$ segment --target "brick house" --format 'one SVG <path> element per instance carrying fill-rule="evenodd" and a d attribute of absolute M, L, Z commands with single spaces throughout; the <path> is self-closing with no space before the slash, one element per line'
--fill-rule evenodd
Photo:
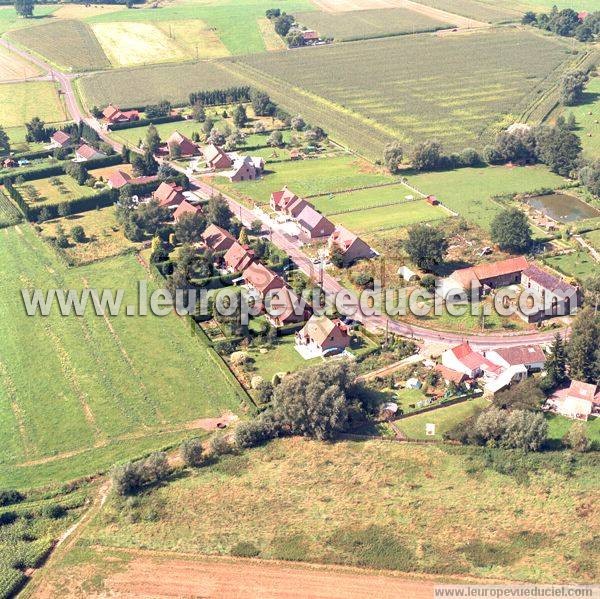
<path fill-rule="evenodd" d="M 373 251 L 370 246 L 356 235 L 344 227 L 339 224 L 329 238 L 328 245 L 330 253 L 336 249 L 340 251 L 343 257 L 344 266 L 347 266 L 361 259 L 371 258 L 373 255 Z"/>
<path fill-rule="evenodd" d="M 166 206 L 170 207 L 179 206 L 185 199 L 183 192 L 183 188 L 175 183 L 162 182 L 157 189 L 153 192 L 152 196 L 154 200 L 158 201 L 161 206 Z"/>
<path fill-rule="evenodd" d="M 319 316 L 313 315 L 302 329 L 296 333 L 295 346 L 303 346 L 318 351 L 321 355 L 328 354 L 342 353 L 350 344 L 350 338 L 347 327 L 338 320 L 332 320 L 325 316 Z"/>
<path fill-rule="evenodd" d="M 232 272 L 240 272 L 244 271 L 254 262 L 255 256 L 253 251 L 247 246 L 243 246 L 237 242 L 234 242 L 226 252 L 223 258 L 225 264 L 228 270 Z"/>
<path fill-rule="evenodd" d="M 202 154 L 206 162 L 208 168 L 215 170 L 219 170 L 232 167 L 233 161 L 222 148 L 214 144 L 209 144 L 202 149 Z"/>
<path fill-rule="evenodd" d="M 179 155 L 183 157 L 192 156 L 199 154 L 199 148 L 193 141 L 177 131 L 174 131 L 167 140 L 166 144 L 168 152 L 171 156 L 173 154 L 176 148 L 179 148 Z"/>
<path fill-rule="evenodd" d="M 178 222 L 184 214 L 197 214 L 202 212 L 201 207 L 195 206 L 186 200 L 183 200 L 176 209 L 173 214 L 175 222 Z"/>
<path fill-rule="evenodd" d="M 285 281 L 277 274 L 258 262 L 252 262 L 243 272 L 243 278 L 246 284 L 251 288 L 255 290 L 262 296 L 271 291 L 286 287 Z"/>
<path fill-rule="evenodd" d="M 110 104 L 103 110 L 103 119 L 107 125 L 118 123 L 130 122 L 139 120 L 140 116 L 139 111 L 135 110 L 126 111 L 122 111 L 116 106 Z"/>
<path fill-rule="evenodd" d="M 275 327 L 280 327 L 289 324 L 304 322 L 310 315 L 310 309 L 306 302 L 293 291 L 288 285 L 281 288 L 273 290 L 268 294 L 265 302 L 266 306 L 266 316 L 268 321 Z"/>
<path fill-rule="evenodd" d="M 334 232 L 335 227 L 331 221 L 314 209 L 311 205 L 307 203 L 297 216 L 296 219 L 302 235 L 311 240 L 330 236 Z"/>
<path fill-rule="evenodd" d="M 97 159 L 106 157 L 106 155 L 93 147 L 87 144 L 83 144 L 75 150 L 75 155 L 74 162 L 83 162 Z"/>
<path fill-rule="evenodd" d="M 226 251 L 236 243 L 235 237 L 230 233 L 224 229 L 211 223 L 204 231 L 201 236 L 206 246 L 217 252 Z"/>

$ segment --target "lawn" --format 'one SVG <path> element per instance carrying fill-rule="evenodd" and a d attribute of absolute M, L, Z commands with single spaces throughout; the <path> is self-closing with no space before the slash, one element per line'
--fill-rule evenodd
<path fill-rule="evenodd" d="M 470 575 L 486 579 L 540 582 L 593 582 L 596 568 L 591 552 L 595 518 L 592 506 L 598 491 L 596 456 L 578 456 L 574 474 L 564 473 L 564 457 L 554 453 L 527 456 L 526 463 L 537 466 L 526 483 L 486 467 L 483 449 L 380 441 L 323 443 L 300 438 L 281 439 L 236 456 L 227 456 L 138 497 L 134 505 L 112 497 L 103 511 L 83 533 L 80 547 L 100 546 L 108 556 L 111 547 L 170 551 L 179 556 L 186 553 L 227 555 L 239 541 L 253 544 L 261 558 L 343 564 L 379 569 L 432 573 L 440 575 Z M 73 578 L 103 580 L 97 559 L 91 559 Z M 72 575 L 77 563 L 65 563 L 54 579 Z"/>
<path fill-rule="evenodd" d="M 567 53 L 564 40 L 529 31 L 499 28 L 467 35 L 447 36 L 404 36 L 312 48 L 291 52 L 275 52 L 222 61 L 232 73 L 269 92 L 272 98 L 293 114 L 298 113 L 325 128 L 333 138 L 373 159 L 380 159 L 385 144 L 396 139 L 408 147 L 417 141 L 434 138 L 442 142 L 447 151 L 463 149 L 467 146 L 484 147 L 506 123 L 517 121 L 530 103 L 546 90 L 572 59 Z"/>
<path fill-rule="evenodd" d="M 30 181 L 15 186 L 20 192 L 27 203 L 32 206 L 54 205 L 84 197 L 89 197 L 95 195 L 98 191 L 86 185 L 79 185 L 70 175 L 62 175 L 58 176 Z"/>
<path fill-rule="evenodd" d="M 50 81 L 32 81 L 23 83 L 8 83 L 0 84 L 0 122 L 5 127 L 9 128 L 22 126 L 36 115 L 47 123 L 57 123 L 64 122 L 67 117 L 62 101 L 58 95 L 56 86 Z"/>
<path fill-rule="evenodd" d="M 433 194 L 444 204 L 471 222 L 483 228 L 488 229 L 495 215 L 502 210 L 502 206 L 490 200 L 491 196 L 528 192 L 545 188 L 558 188 L 566 183 L 565 179 L 551 172 L 544 166 L 517 167 L 513 168 L 500 166 L 498 167 L 471 168 L 449 171 L 425 173 L 408 176 L 408 183 L 426 194 Z"/>
<path fill-rule="evenodd" d="M 421 197 L 413 191 L 401 183 L 397 185 L 389 185 L 361 190 L 346 193 L 324 196 L 312 199 L 312 202 L 318 210 L 327 215 L 332 215 L 350 211 L 406 202 L 408 196 Z"/>
<path fill-rule="evenodd" d="M 284 162 L 267 164 L 265 175 L 258 180 L 235 183 L 230 183 L 222 178 L 216 178 L 215 182 L 226 191 L 252 200 L 260 204 L 268 203 L 271 193 L 286 185 L 298 195 L 304 197 L 314 195 L 346 190 L 371 185 L 376 185 L 393 181 L 392 177 L 376 169 L 366 162 L 349 155 L 342 155 L 333 157 Z"/>
<path fill-rule="evenodd" d="M 289 373 L 314 364 L 321 362 L 321 358 L 317 358 L 305 361 L 295 348 L 295 335 L 288 335 L 278 339 L 277 345 L 266 353 L 262 353 L 258 350 L 251 350 L 250 354 L 254 361 L 254 365 L 257 370 L 252 372 L 252 376 L 257 375 L 262 376 L 264 380 L 270 381 L 276 373 Z"/>
<path fill-rule="evenodd" d="M 7 35 L 8 39 L 21 45 L 33 51 L 58 67 L 76 72 L 109 67 L 110 63 L 100 44 L 87 24 L 76 20 L 57 20 L 40 26 L 15 30 Z"/>
<path fill-rule="evenodd" d="M 209 26 L 200 20 L 186 21 L 181 20 L 152 23 L 128 22 L 94 23 L 92 27 L 94 33 L 113 66 L 124 67 L 165 62 L 176 62 L 197 59 L 210 59 L 229 55 L 229 53 Z"/>
<path fill-rule="evenodd" d="M 562 113 L 566 116 L 573 112 L 577 122 L 577 129 L 583 148 L 584 154 L 591 159 L 600 158 L 600 77 L 596 77 L 591 79 L 586 88 L 583 102 L 577 106 L 565 108 Z"/>
<path fill-rule="evenodd" d="M 162 140 L 166 140 L 174 131 L 178 131 L 187 137 L 191 137 L 194 132 L 202 133 L 202 124 L 194 120 L 184 120 L 168 123 L 162 123 L 155 126 Z M 110 133 L 110 137 L 129 146 L 137 146 L 138 140 L 144 140 L 147 132 L 148 126 L 117 130 Z"/>
<path fill-rule="evenodd" d="M 562 274 L 576 278 L 583 281 L 592 276 L 597 274 L 599 266 L 592 256 L 583 250 L 578 250 L 573 253 L 546 258 L 544 261 L 547 265 L 557 270 Z"/>
<path fill-rule="evenodd" d="M 242 396 L 240 388 L 201 340 L 190 335 L 187 326 L 173 315 L 161 318 L 151 315 L 142 317 L 126 316 L 124 308 L 119 316 L 96 316 L 91 308 L 81 318 L 61 317 L 55 305 L 48 317 L 27 317 L 21 298 L 20 288 L 46 290 L 52 288 L 81 290 L 84 286 L 97 289 L 124 289 L 124 305 L 137 304 L 137 281 L 148 280 L 148 275 L 132 255 L 122 256 L 75 269 L 65 269 L 52 249 L 38 238 L 28 225 L 0 230 L 0 278 L 3 282 L 0 295 L 0 424 L 0 487 L 29 487 L 51 480 L 57 483 L 104 469 L 114 462 L 171 442 L 164 434 L 179 435 L 187 423 L 203 416 L 215 416 L 238 407 Z M 149 293 L 157 287 L 148 281 Z"/>
<path fill-rule="evenodd" d="M 4 6 L 0 9 L 0 34 L 3 34 L 8 31 L 19 28 L 31 27 L 33 23 L 50 21 L 50 17 L 57 9 L 57 5 L 48 4 L 44 5 L 37 4 L 35 7 L 35 20 L 25 19 L 17 15 L 16 11 L 12 7 Z"/>
<path fill-rule="evenodd" d="M 318 32 L 321 37 L 332 38 L 337 41 L 348 41 L 414 33 L 450 28 L 452 24 L 442 22 L 405 8 L 391 8 L 389 9 L 361 10 L 338 13 L 318 12 L 302 13 L 295 15 L 299 23 Z"/>
<path fill-rule="evenodd" d="M 60 225 L 68 237 L 73 226 L 83 226 L 87 239 L 82 243 L 75 243 L 69 236 L 70 246 L 64 249 L 65 254 L 75 265 L 80 265 L 110 257 L 130 251 L 140 245 L 131 242 L 124 236 L 121 226 L 117 223 L 114 205 L 98 210 L 93 210 L 45 222 L 40 225 L 44 237 L 56 237 Z"/>
<path fill-rule="evenodd" d="M 442 439 L 443 434 L 451 429 L 459 423 L 486 407 L 489 403 L 486 399 L 480 398 L 475 399 L 430 411 L 425 413 L 406 417 L 396 422 L 399 429 L 410 439 Z M 425 430 L 427 422 L 435 424 L 436 435 L 432 436 L 427 436 Z"/>
<path fill-rule="evenodd" d="M 441 208 L 432 206 L 422 201 L 414 201 L 388 206 L 358 211 L 336 214 L 330 218 L 333 222 L 344 226 L 355 233 L 368 233 L 376 231 L 404 227 L 418 223 L 440 220 L 447 217 L 448 213 Z"/>
<path fill-rule="evenodd" d="M 598 229 L 585 234 L 582 236 L 593 246 L 600 252 L 600 229 Z"/>
<path fill-rule="evenodd" d="M 574 424 L 573 420 L 567 418 L 563 416 L 554 414 L 546 414 L 546 419 L 548 423 L 548 437 L 553 440 L 560 441 Z M 600 418 L 595 418 L 585 422 L 588 437 L 597 444 L 600 444 Z"/>
<path fill-rule="evenodd" d="M 94 23 L 140 22 L 149 23 L 180 20 L 191 22 L 200 18 L 216 35 L 228 52 L 235 55 L 262 52 L 267 50 L 258 20 L 265 18 L 265 10 L 273 7 L 269 0 L 217 0 L 209 3 L 185 1 L 174 5 L 157 9 L 151 8 L 141 8 L 134 11 L 126 10 L 92 17 L 87 21 Z M 314 6 L 307 0 L 284 0 L 277 5 L 286 12 L 305 11 L 313 10 Z"/>

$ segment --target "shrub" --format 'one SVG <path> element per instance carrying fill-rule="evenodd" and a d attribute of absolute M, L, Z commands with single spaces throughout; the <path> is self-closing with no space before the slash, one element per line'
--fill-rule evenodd
<path fill-rule="evenodd" d="M 271 439 L 276 436 L 277 430 L 273 420 L 266 415 L 262 415 L 257 418 L 242 423 L 236 428 L 235 435 L 235 443 L 240 448 L 248 448 L 257 446 Z"/>
<path fill-rule="evenodd" d="M 55 242 L 57 246 L 58 247 L 63 249 L 69 247 L 69 242 L 67 237 L 65 234 L 61 234 L 56 237 L 56 241 Z"/>
<path fill-rule="evenodd" d="M 229 440 L 227 436 L 223 434 L 215 434 L 212 438 L 210 442 L 210 447 L 211 453 L 215 456 L 219 456 L 224 455 L 231 454 L 235 452 L 235 447 Z"/>
<path fill-rule="evenodd" d="M 85 241 L 86 237 L 84 229 L 81 225 L 75 225 L 77 226 L 72 227 L 70 233 L 73 240 L 78 243 Z"/>
<path fill-rule="evenodd" d="M 54 519 L 59 519 L 63 517 L 67 512 L 64 506 L 57 504 L 50 504 L 52 505 L 45 506 L 42 511 L 42 516 L 47 518 Z"/>
<path fill-rule="evenodd" d="M 8 511 L 0 514 L 0 526 L 8 525 L 11 524 L 17 520 L 18 516 L 17 512 L 12 511 Z"/>
<path fill-rule="evenodd" d="M 0 506 L 4 506 L 18 503 L 24 500 L 25 496 L 17 490 L 12 490 L 2 489 L 0 492 Z"/>
<path fill-rule="evenodd" d="M 260 550 L 253 544 L 249 542 L 240 541 L 231 548 L 230 553 L 232 556 L 239 557 L 250 558 L 258 556 L 260 554 Z"/>
<path fill-rule="evenodd" d="M 588 439 L 586 425 L 582 422 L 575 422 L 563 438 L 563 443 L 575 451 L 584 453 L 591 449 L 592 443 L 589 437 Z"/>
<path fill-rule="evenodd" d="M 196 437 L 185 441 L 181 444 L 180 450 L 181 458 L 186 466 L 195 467 L 201 466 L 204 460 L 203 451 L 202 440 Z"/>

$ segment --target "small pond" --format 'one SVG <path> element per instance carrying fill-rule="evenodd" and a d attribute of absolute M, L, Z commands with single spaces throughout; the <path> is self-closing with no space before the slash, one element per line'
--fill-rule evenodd
<path fill-rule="evenodd" d="M 542 212 L 549 217 L 557 221 L 564 222 L 570 222 L 597 217 L 600 217 L 600 211 L 592 206 L 571 195 L 559 193 L 554 194 L 529 197 L 526 201 L 531 207 Z"/>

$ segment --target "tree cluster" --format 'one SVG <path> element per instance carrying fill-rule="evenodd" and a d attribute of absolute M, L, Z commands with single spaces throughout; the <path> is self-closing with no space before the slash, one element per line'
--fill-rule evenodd
<path fill-rule="evenodd" d="M 600 12 L 596 12 L 589 14 L 582 22 L 579 18 L 579 13 L 571 8 L 559 10 L 555 5 L 549 13 L 536 13 L 532 11 L 526 12 L 522 19 L 522 24 L 529 25 L 566 37 L 574 37 L 583 42 L 592 41 L 600 34 Z"/>
<path fill-rule="evenodd" d="M 437 265 L 443 262 L 448 246 L 448 241 L 443 231 L 437 228 L 431 227 L 424 224 L 420 224 L 409 229 L 408 237 L 404 245 L 404 247 L 412 262 L 424 270 L 431 270 Z"/>
<path fill-rule="evenodd" d="M 491 235 L 491 240 L 504 250 L 513 253 L 524 253 L 531 249 L 533 242 L 532 231 L 526 214 L 517 208 L 509 208 L 497 214 L 492 221 L 490 229 Z"/>
<path fill-rule="evenodd" d="M 154 105 L 147 105 L 144 110 L 147 119 L 153 119 L 168 116 L 171 112 L 172 105 L 169 101 L 164 100 Z"/>
<path fill-rule="evenodd" d="M 167 478 L 171 472 L 166 453 L 162 452 L 155 452 L 144 459 L 124 464 L 125 465 L 115 467 L 112 472 L 112 480 L 115 490 L 118 494 L 123 496 L 134 495 L 147 486 L 155 484 Z"/>
<path fill-rule="evenodd" d="M 189 102 L 191 106 L 199 105 L 206 106 L 214 106 L 230 104 L 234 103 L 247 102 L 251 100 L 251 88 L 248 86 L 230 87 L 230 88 L 205 91 L 204 90 L 193 92 L 189 94 Z"/>

